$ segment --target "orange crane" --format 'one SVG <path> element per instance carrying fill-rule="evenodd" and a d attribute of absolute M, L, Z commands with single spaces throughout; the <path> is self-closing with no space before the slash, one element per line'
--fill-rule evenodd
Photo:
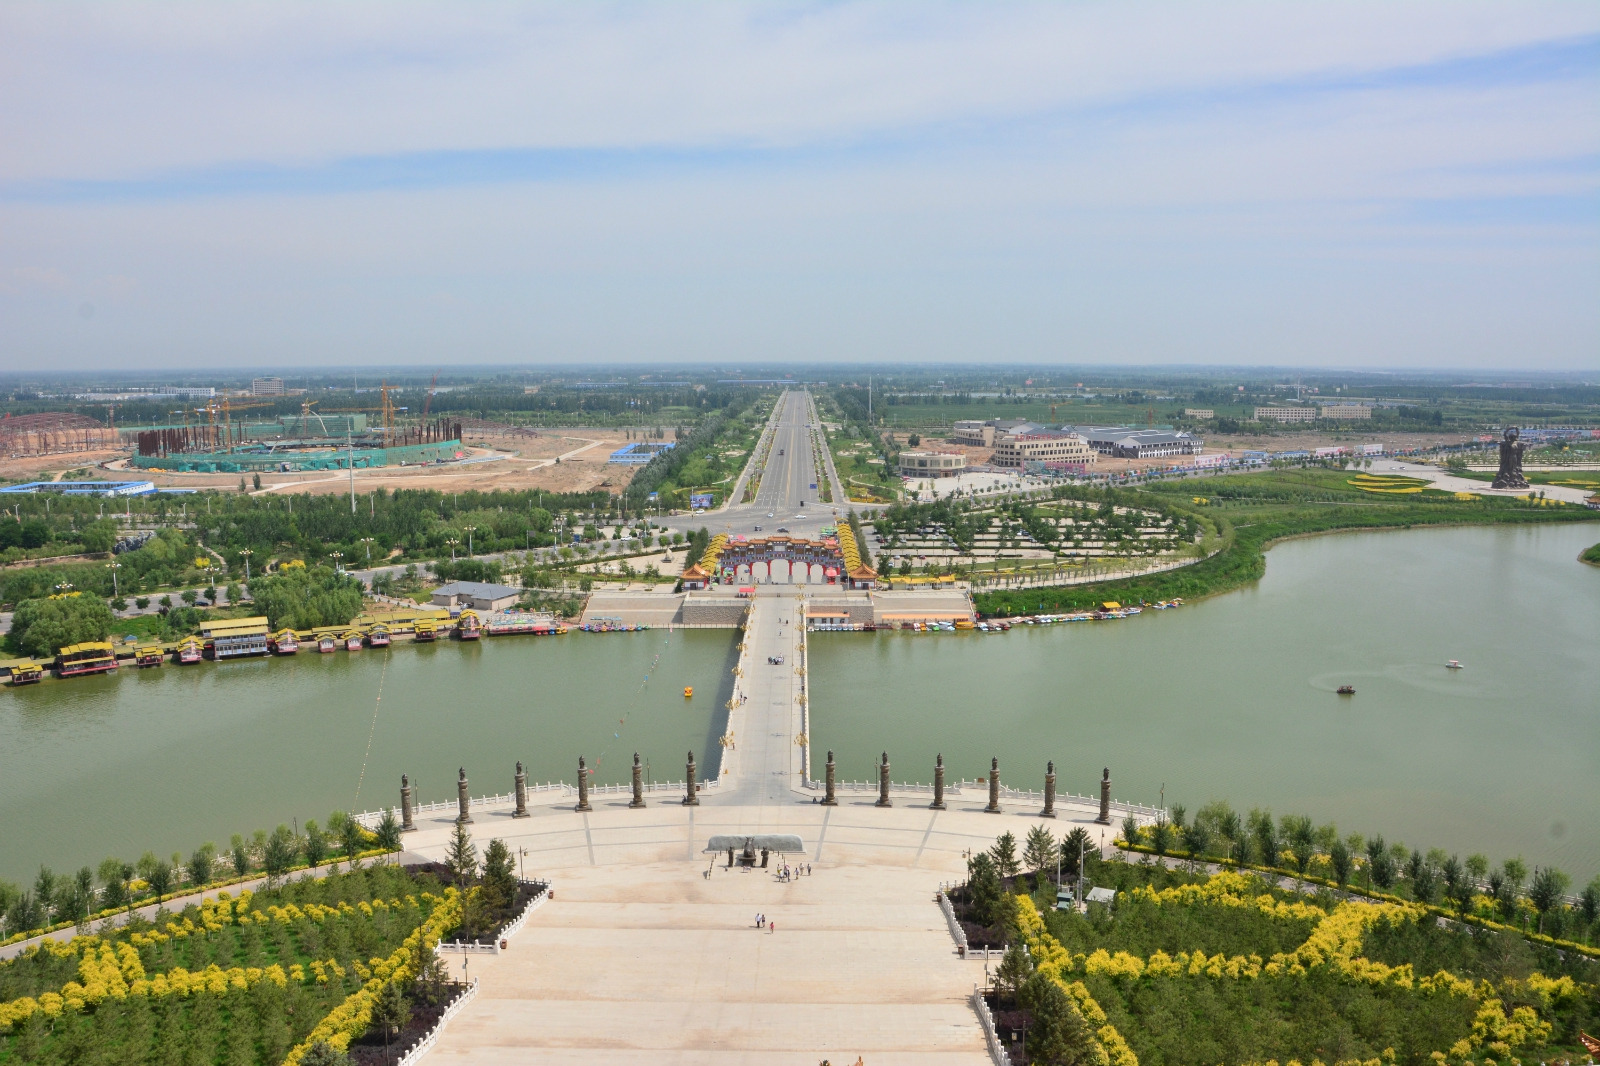
<path fill-rule="evenodd" d="M 425 425 L 437 383 L 438 371 L 433 376 L 421 415 L 421 420 Z"/>

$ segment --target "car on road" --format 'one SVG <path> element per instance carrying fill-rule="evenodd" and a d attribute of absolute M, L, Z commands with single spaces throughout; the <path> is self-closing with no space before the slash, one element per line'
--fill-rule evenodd
<path fill-rule="evenodd" d="M 788 529 L 784 527 L 778 527 L 777 532 L 780 533 L 789 533 Z"/>
<path fill-rule="evenodd" d="M 794 517 L 795 520 L 806 520 L 807 516 L 803 514 L 796 514 Z"/>
<path fill-rule="evenodd" d="M 766 516 L 767 518 L 771 518 L 775 517 L 775 513 L 773 512 L 768 512 Z"/>
<path fill-rule="evenodd" d="M 759 525 L 753 526 L 753 531 L 757 532 L 762 531 L 763 527 Z"/>

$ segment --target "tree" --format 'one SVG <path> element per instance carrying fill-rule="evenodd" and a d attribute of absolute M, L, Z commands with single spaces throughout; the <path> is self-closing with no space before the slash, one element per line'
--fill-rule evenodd
<path fill-rule="evenodd" d="M 1001 877 L 1011 877 L 1016 875 L 1020 870 L 1016 850 L 1016 841 L 1014 835 L 1008 830 L 1000 836 L 990 850 L 990 854 L 996 869 Z"/>
<path fill-rule="evenodd" d="M 1139 844 L 1141 836 L 1141 827 L 1136 815 L 1130 814 L 1124 817 L 1121 827 L 1122 838 L 1126 844 L 1130 846 Z"/>
<path fill-rule="evenodd" d="M 187 866 L 190 882 L 198 886 L 207 884 L 212 880 L 215 863 L 215 847 L 213 843 L 207 842 L 193 852 L 190 857 Z"/>
<path fill-rule="evenodd" d="M 1561 903 L 1563 893 L 1570 882 L 1566 874 L 1552 867 L 1540 867 L 1535 869 L 1528 896 L 1538 913 L 1538 932 L 1542 933 L 1542 926 L 1545 915 Z"/>
<path fill-rule="evenodd" d="M 384 1034 L 386 1057 L 391 1032 L 397 1034 L 410 1020 L 411 1011 L 398 983 L 388 982 L 382 987 L 373 1001 L 371 1019 L 373 1024 L 381 1028 Z"/>
<path fill-rule="evenodd" d="M 305 825 L 305 839 L 303 847 L 308 866 L 314 868 L 321 865 L 328 853 L 329 847 L 327 835 L 315 820 L 308 819 Z"/>
<path fill-rule="evenodd" d="M 1256 809 L 1251 811 L 1249 818 L 1250 831 L 1258 862 L 1265 866 L 1275 868 L 1280 865 L 1280 846 L 1271 812 Z"/>
<path fill-rule="evenodd" d="M 363 850 L 368 834 L 356 819 L 346 816 L 340 820 L 339 833 L 346 858 L 353 866 L 359 863 L 359 853 Z"/>
<path fill-rule="evenodd" d="M 150 868 L 146 878 L 152 891 L 153 896 L 158 900 L 168 894 L 172 887 L 174 870 L 170 862 L 164 859 L 158 859 Z"/>
<path fill-rule="evenodd" d="M 13 615 L 10 637 L 13 644 L 22 654 L 41 659 L 51 658 L 63 647 L 78 643 L 106 640 L 114 620 L 111 610 L 102 599 L 86 595 L 72 595 L 57 599 L 33 599 L 21 601 Z"/>
<path fill-rule="evenodd" d="M 1197 820 L 1182 830 L 1182 835 L 1184 848 L 1190 855 L 1191 867 L 1203 860 L 1211 845 L 1210 832 L 1204 824 Z"/>
<path fill-rule="evenodd" d="M 1090 1028 L 1077 1006 L 1057 981 L 1044 974 L 1036 973 L 1024 986 L 1023 998 L 1033 1014 L 1033 1023 L 1028 1032 L 1026 1046 L 1029 1062 L 1054 1066 L 1079 1066 L 1094 1061 L 1092 1050 L 1095 1046 Z"/>
<path fill-rule="evenodd" d="M 250 591 L 257 608 L 268 617 L 270 627 L 292 626 L 297 629 L 309 629 L 322 626 L 347 624 L 361 609 L 363 585 L 354 577 L 319 566 L 312 568 L 281 568 L 269 575 L 256 577 L 252 582 Z"/>
<path fill-rule="evenodd" d="M 1079 866 L 1080 855 L 1086 856 L 1095 850 L 1088 833 L 1082 826 L 1077 826 L 1061 840 L 1062 869 L 1068 874 L 1076 876 L 1080 873 Z"/>
<path fill-rule="evenodd" d="M 464 824 L 458 822 L 455 827 L 455 831 L 448 848 L 446 864 L 455 876 L 458 887 L 464 889 L 469 881 L 476 877 L 478 870 L 478 857 L 476 848 Z"/>
<path fill-rule="evenodd" d="M 126 902 L 128 877 L 124 873 L 125 865 L 122 860 L 112 857 L 103 861 L 97 868 L 98 879 L 103 887 L 103 899 L 107 907 L 120 907 Z"/>
<path fill-rule="evenodd" d="M 966 888 L 969 901 L 980 924 L 987 926 L 993 922 L 995 908 L 1003 892 L 999 874 L 988 852 L 978 852 L 968 862 L 969 875 Z"/>
<path fill-rule="evenodd" d="M 1005 951 L 996 974 L 996 985 L 1002 991 L 1014 996 L 1018 995 L 1034 971 L 1032 960 L 1025 948 L 1022 940 L 1019 938 L 1012 941 Z"/>
<path fill-rule="evenodd" d="M 310 1046 L 300 1060 L 301 1066 L 351 1066 L 351 1060 L 347 1054 L 336 1049 L 326 1042 L 319 1040 Z"/>
<path fill-rule="evenodd" d="M 1502 864 L 1502 870 L 1506 878 L 1513 896 L 1520 895 L 1522 887 L 1528 876 L 1528 866 L 1518 857 L 1506 860 Z"/>
<path fill-rule="evenodd" d="M 1023 863 L 1025 867 L 1036 874 L 1044 872 L 1054 862 L 1057 852 L 1057 845 L 1052 833 L 1041 824 L 1031 827 L 1025 839 L 1023 854 Z"/>
<path fill-rule="evenodd" d="M 263 850 L 263 866 L 270 884 L 285 875 L 293 864 L 299 853 L 299 842 L 287 825 L 280 824 L 270 835 Z"/>
<path fill-rule="evenodd" d="M 236 876 L 244 876 L 250 868 L 250 852 L 242 835 L 234 834 L 231 838 L 229 856 Z"/>
<path fill-rule="evenodd" d="M 1369 884 L 1385 891 L 1392 886 L 1394 878 L 1394 867 L 1385 842 L 1381 835 L 1376 835 L 1367 842 L 1367 873 Z"/>
<path fill-rule="evenodd" d="M 1151 845 L 1158 857 L 1165 857 L 1170 847 L 1173 833 L 1171 825 L 1163 818 L 1158 817 L 1156 821 L 1149 828 L 1149 833 Z"/>
<path fill-rule="evenodd" d="M 1468 879 L 1465 869 L 1457 856 L 1451 855 L 1439 866 L 1444 885 L 1444 892 L 1446 899 L 1453 903 L 1459 913 L 1466 914 L 1474 893 L 1473 883 Z"/>
<path fill-rule="evenodd" d="M 1348 882 L 1352 868 L 1352 856 L 1345 842 L 1336 839 L 1329 848 L 1329 860 L 1336 882 L 1341 890 L 1345 888 Z"/>
<path fill-rule="evenodd" d="M 401 850 L 401 843 L 402 827 L 392 808 L 385 811 L 375 832 L 378 846 L 384 851 L 391 853 Z"/>

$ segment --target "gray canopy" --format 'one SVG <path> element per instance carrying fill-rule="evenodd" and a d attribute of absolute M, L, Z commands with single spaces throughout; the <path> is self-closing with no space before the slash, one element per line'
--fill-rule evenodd
<path fill-rule="evenodd" d="M 755 850 L 764 850 L 788 853 L 803 853 L 804 845 L 800 837 L 794 834 L 724 834 L 711 836 L 705 852 L 724 852 L 731 848 L 742 851 L 747 845 Z"/>

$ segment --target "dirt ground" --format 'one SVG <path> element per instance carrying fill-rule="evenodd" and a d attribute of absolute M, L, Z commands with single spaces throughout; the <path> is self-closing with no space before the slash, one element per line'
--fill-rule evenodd
<path fill-rule="evenodd" d="M 620 494 L 640 467 L 607 464 L 608 455 L 628 441 L 624 429 L 580 429 L 540 430 L 537 436 L 476 438 L 469 431 L 465 441 L 473 458 L 504 457 L 493 461 L 356 471 L 356 492 L 377 489 L 421 488 L 449 492 L 538 489 L 553 492 L 579 492 L 602 488 Z M 96 451 L 0 460 L 0 477 L 9 480 L 47 480 L 69 471 L 88 468 L 90 479 L 149 480 L 162 487 L 237 490 L 241 475 L 186 473 L 132 469 L 126 465 L 127 451 Z M 346 493 L 349 489 L 349 472 L 314 471 L 297 473 L 263 473 L 261 492 Z"/>

